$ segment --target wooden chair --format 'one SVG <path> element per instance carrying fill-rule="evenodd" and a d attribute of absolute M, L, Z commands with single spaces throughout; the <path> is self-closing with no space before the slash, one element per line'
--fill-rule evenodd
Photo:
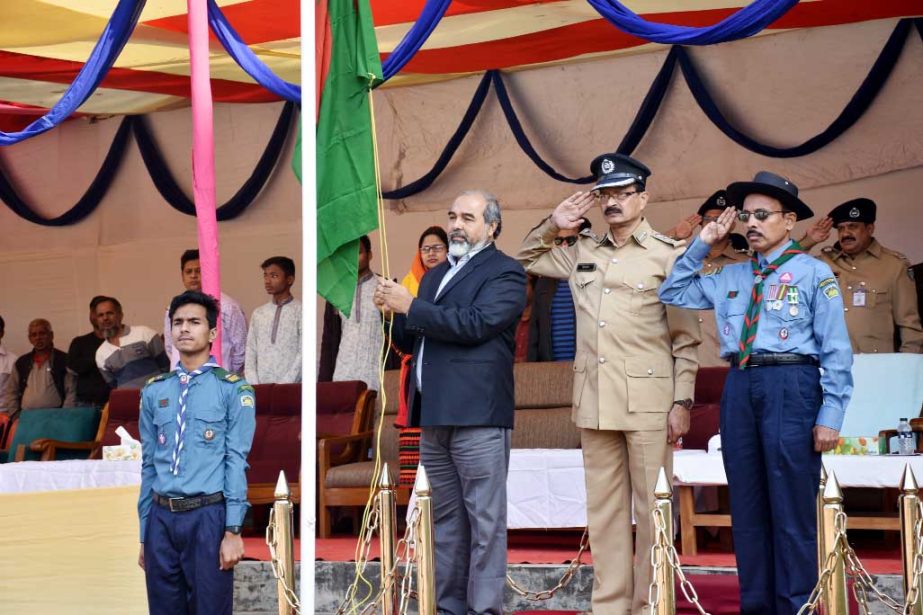
<path fill-rule="evenodd" d="M 17 419 L 9 440 L 9 447 L 5 450 L 0 451 L 0 462 L 35 460 L 47 461 L 61 459 L 86 459 L 94 455 L 99 448 L 102 435 L 108 415 L 108 408 L 79 407 L 75 408 L 31 409 L 23 410 Z"/>
<path fill-rule="evenodd" d="M 331 532 L 331 508 L 364 506 L 369 498 L 371 476 L 374 470 L 374 455 L 378 445 L 374 437 L 378 413 L 373 411 L 377 394 L 373 391 L 366 391 L 361 412 L 358 403 L 351 434 L 319 438 L 318 443 L 318 493 L 319 515 L 318 533 L 321 538 L 329 537 Z M 393 483 L 397 480 L 398 464 L 397 446 L 398 433 L 393 424 L 397 403 L 399 370 L 389 370 L 385 375 L 383 386 L 388 393 L 388 407 L 386 407 L 381 439 L 382 460 L 388 462 L 391 469 Z M 396 494 L 397 504 L 406 505 L 409 499 L 409 490 L 399 489 Z"/>

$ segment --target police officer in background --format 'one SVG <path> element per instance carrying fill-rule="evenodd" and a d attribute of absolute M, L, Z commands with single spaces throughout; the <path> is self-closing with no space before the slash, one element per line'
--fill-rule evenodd
<path fill-rule="evenodd" d="M 795 614 L 807 600 L 817 580 L 816 506 L 822 452 L 834 448 L 852 390 L 852 354 L 847 334 L 840 288 L 828 265 L 805 254 L 789 235 L 797 220 L 812 217 L 812 210 L 798 198 L 797 186 L 782 177 L 763 171 L 751 182 L 737 182 L 727 187 L 730 202 L 743 205 L 739 213 L 730 207 L 704 228 L 659 289 L 662 301 L 685 308 L 715 310 L 722 355 L 732 363 L 722 398 L 720 425 L 724 465 L 729 485 L 733 532 L 741 592 L 741 613 L 761 614 Z M 746 236 L 755 253 L 749 262 L 728 265 L 704 274 L 699 273 L 709 250 L 730 232 L 736 217 L 746 224 Z"/>
<path fill-rule="evenodd" d="M 255 400 L 253 388 L 240 377 L 219 367 L 209 352 L 216 333 L 218 308 L 214 298 L 197 291 L 187 291 L 173 299 L 168 310 L 173 342 L 181 357 L 175 371 L 152 378 L 141 392 L 140 429 L 142 445 L 142 478 L 138 507 L 142 545 L 138 564 L 145 570 L 149 610 L 151 614 L 202 613 L 232 615 L 233 568 L 245 553 L 240 533 L 247 507 L 246 460 L 255 431 Z"/>
<path fill-rule="evenodd" d="M 701 273 L 706 273 L 730 264 L 749 260 L 750 253 L 746 238 L 738 233 L 731 233 L 714 244 L 703 262 Z M 695 215 L 680 222 L 665 234 L 678 239 L 688 239 L 692 234 L 691 222 L 703 228 L 708 224 L 717 220 L 728 205 L 726 191 L 722 189 L 712 194 L 699 208 Z M 726 362 L 720 357 L 720 345 L 713 316 L 705 311 L 700 311 L 698 317 L 701 333 L 701 342 L 698 348 L 698 361 L 700 367 L 710 367 L 725 366 Z"/>
<path fill-rule="evenodd" d="M 516 258 L 531 273 L 569 281 L 574 299 L 577 327 L 573 403 L 573 419 L 580 430 L 586 480 L 588 526 L 595 571 L 591 610 L 597 615 L 640 613 L 646 606 L 651 573 L 649 554 L 652 540 L 651 510 L 654 488 L 661 465 L 672 471 L 672 444 L 688 430 L 697 365 L 695 347 L 699 331 L 693 313 L 663 306 L 656 293 L 685 244 L 655 232 L 642 215 L 649 199 L 645 184 L 651 170 L 637 160 L 621 154 L 605 154 L 594 159 L 590 169 L 598 180 L 591 193 L 576 193 L 557 206 L 553 213 L 527 235 Z M 560 229 L 578 229 L 585 212 L 598 204 L 609 227 L 601 238 L 588 229 L 581 231 L 575 245 L 553 248 Z M 632 549 L 632 501 L 637 528 L 635 558 Z"/>
<path fill-rule="evenodd" d="M 811 227 L 802 243 L 807 248 L 826 240 L 831 226 L 837 229 L 838 243 L 822 249 L 820 258 L 831 267 L 844 294 L 844 312 L 854 353 L 923 353 L 923 331 L 919 314 L 916 290 L 909 263 L 904 255 L 883 246 L 873 237 L 877 210 L 875 202 L 867 198 L 857 198 L 837 206 L 823 219 Z M 895 346 L 895 332 L 899 341 Z"/>

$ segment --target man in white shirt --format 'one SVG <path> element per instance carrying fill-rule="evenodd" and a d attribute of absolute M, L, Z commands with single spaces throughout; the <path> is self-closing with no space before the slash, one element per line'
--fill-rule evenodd
<path fill-rule="evenodd" d="M 239 303 L 227 294 L 221 291 L 219 304 L 221 327 L 221 366 L 229 372 L 243 374 L 247 337 L 247 324 L 245 315 Z M 199 250 L 186 250 L 181 257 L 181 279 L 186 290 L 191 291 L 202 292 L 202 283 Z M 179 360 L 179 353 L 173 345 L 171 337 L 171 325 L 167 309 L 164 318 L 164 330 L 165 350 L 172 368 Z"/>
<path fill-rule="evenodd" d="M 249 384 L 282 383 L 301 382 L 301 324 L 302 304 L 289 292 L 295 280 L 295 264 L 289 257 L 277 256 L 268 259 L 261 264 L 265 289 L 272 301 L 257 308 L 253 312 L 248 333 L 245 366 L 245 377 Z"/>
<path fill-rule="evenodd" d="M 150 378 L 169 370 L 169 360 L 165 354 L 162 336 L 150 328 L 140 325 L 124 325 L 122 307 L 118 300 L 111 297 L 97 305 L 96 312 L 99 327 L 103 330 L 106 339 L 100 346 L 96 354 L 96 363 L 105 380 L 114 388 L 142 388 Z"/>

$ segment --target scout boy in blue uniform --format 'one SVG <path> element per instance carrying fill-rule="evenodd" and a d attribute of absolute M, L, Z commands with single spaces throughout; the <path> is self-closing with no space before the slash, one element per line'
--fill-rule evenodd
<path fill-rule="evenodd" d="M 741 612 L 764 615 L 798 613 L 817 581 L 815 506 L 822 452 L 834 448 L 852 390 L 852 353 L 843 313 L 843 303 L 838 284 L 828 265 L 804 253 L 789 235 L 796 222 L 814 214 L 798 197 L 797 186 L 773 173 L 759 172 L 753 182 L 737 182 L 727 187 L 728 197 L 741 211 L 728 206 L 716 221 L 707 224 L 658 291 L 663 302 L 685 308 L 715 309 L 722 356 L 732 363 L 722 399 L 720 425 L 723 457 L 730 492 L 732 523 L 741 594 Z M 750 261 L 724 266 L 701 276 L 698 272 L 711 246 L 727 236 L 736 217 L 746 225 L 746 236 L 754 253 Z"/>
<path fill-rule="evenodd" d="M 196 291 L 188 291 L 172 299 L 169 310 L 173 342 L 181 357 L 173 372 L 152 378 L 141 393 L 140 430 L 142 445 L 142 479 L 138 507 L 142 545 L 138 563 L 145 571 L 149 609 L 151 614 L 232 614 L 233 568 L 245 553 L 240 531 L 247 508 L 246 461 L 255 431 L 255 400 L 253 388 L 240 377 L 219 367 L 209 351 L 215 337 L 218 309 L 214 298 Z"/>

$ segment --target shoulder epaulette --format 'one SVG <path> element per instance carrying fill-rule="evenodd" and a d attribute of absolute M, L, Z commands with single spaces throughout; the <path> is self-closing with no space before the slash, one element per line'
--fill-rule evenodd
<path fill-rule="evenodd" d="M 211 370 L 217 378 L 228 382 L 233 383 L 237 382 L 241 380 L 240 376 L 223 368 L 216 367 Z"/>
<path fill-rule="evenodd" d="M 145 386 L 149 385 L 155 382 L 163 381 L 175 375 L 175 371 L 169 371 L 171 372 L 162 373 L 152 377 L 146 382 Z"/>
<path fill-rule="evenodd" d="M 881 246 L 881 251 L 886 254 L 893 256 L 897 258 L 903 262 L 909 267 L 910 263 L 906 256 L 902 253 L 892 249 Z"/>
<path fill-rule="evenodd" d="M 600 240 L 599 237 L 595 234 L 591 228 L 587 228 L 582 230 L 578 233 L 581 237 L 586 237 L 592 240 L 598 244 Z"/>
<path fill-rule="evenodd" d="M 677 240 L 656 231 L 652 231 L 651 236 L 667 244 L 675 247 L 683 244 L 683 240 Z"/>

